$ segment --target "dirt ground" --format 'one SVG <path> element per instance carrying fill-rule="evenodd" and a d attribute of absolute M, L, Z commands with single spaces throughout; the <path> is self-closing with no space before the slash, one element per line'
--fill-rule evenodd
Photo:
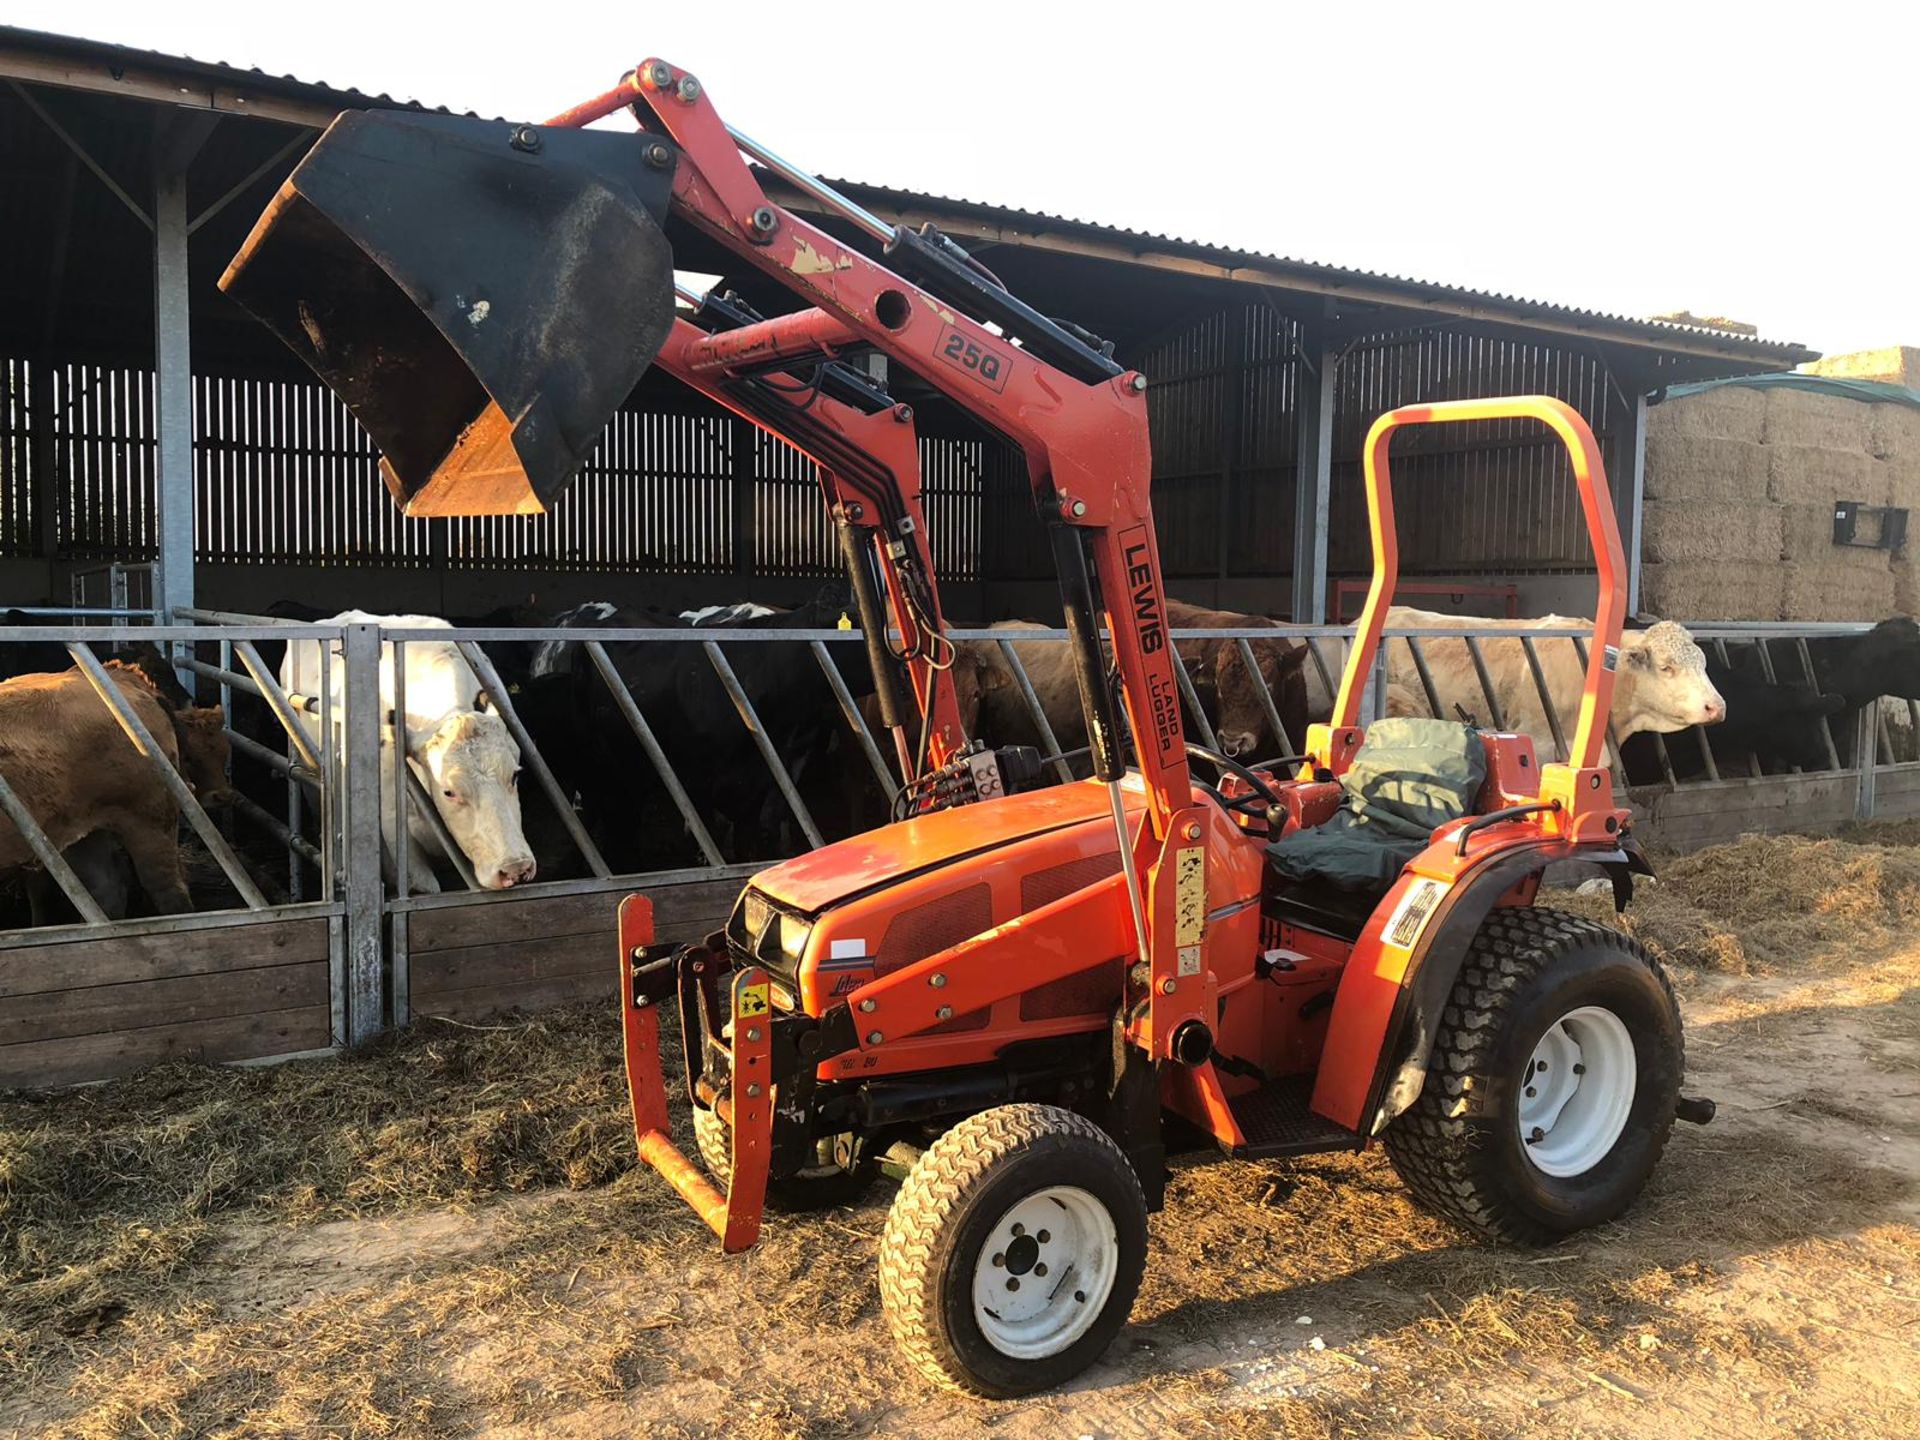
<path fill-rule="evenodd" d="M 855 1210 L 773 1221 L 759 1250 L 728 1260 L 658 1180 L 630 1169 L 611 1008 L 480 1029 L 433 1024 L 367 1055 L 236 1072 L 178 1067 L 64 1096 L 0 1098 L 0 1436 L 474 1436 L 542 1440 L 608 1436 L 1412 1436 L 1913 1436 L 1920 1428 L 1920 835 L 1885 827 L 1839 840 L 1750 839 L 1669 864 L 1630 922 L 1671 964 L 1687 1012 L 1689 1089 L 1721 1103 L 1710 1128 L 1680 1126 L 1646 1197 L 1618 1224 L 1541 1252 L 1483 1247 L 1415 1209 L 1381 1155 L 1183 1167 L 1175 1176 L 1131 1322 L 1102 1363 L 1065 1394 L 992 1405 L 931 1392 L 895 1365 L 873 1277 L 889 1185 Z"/>

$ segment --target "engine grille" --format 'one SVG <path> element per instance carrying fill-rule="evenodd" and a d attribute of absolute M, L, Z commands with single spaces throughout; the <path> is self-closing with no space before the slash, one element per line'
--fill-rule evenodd
<path fill-rule="evenodd" d="M 1022 1020 L 1038 1020 L 1107 1012 L 1122 989 L 1125 962 L 1118 958 L 1109 963 L 1028 991 L 1021 996 L 1020 1011 Z M 1021 895 L 1023 913 L 1035 910 L 1120 870 L 1118 850 L 1038 870 L 1022 878 Z"/>
<path fill-rule="evenodd" d="M 989 929 L 993 922 L 990 885 L 981 883 L 898 913 L 891 921 L 874 954 L 874 974 L 877 979 Z M 964 1013 L 934 1028 L 930 1033 L 949 1033 L 979 1029 L 989 1023 L 989 1011 L 982 1009 Z"/>

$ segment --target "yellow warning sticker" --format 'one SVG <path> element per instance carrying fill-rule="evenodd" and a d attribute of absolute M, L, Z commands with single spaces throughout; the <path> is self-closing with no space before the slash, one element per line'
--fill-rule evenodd
<path fill-rule="evenodd" d="M 767 1013 L 769 1006 L 769 985 L 764 982 L 757 985 L 742 986 L 736 993 L 735 1013 L 737 1018 L 753 1018 Z"/>
<path fill-rule="evenodd" d="M 1200 945 L 1204 934 L 1206 910 L 1205 849 L 1197 846 L 1178 849 L 1176 853 L 1176 944 L 1183 947 Z"/>

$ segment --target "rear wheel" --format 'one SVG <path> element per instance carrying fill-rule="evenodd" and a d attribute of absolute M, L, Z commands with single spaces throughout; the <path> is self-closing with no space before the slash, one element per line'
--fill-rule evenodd
<path fill-rule="evenodd" d="M 1685 1064 L 1680 1019 L 1670 984 L 1657 961 L 1629 937 L 1591 921 L 1547 909 L 1505 908 L 1493 910 L 1471 945 L 1444 1011 L 1420 1098 L 1387 1129 L 1384 1142 L 1397 1171 L 1422 1205 L 1493 1239 L 1542 1243 L 1619 1216 L 1640 1193 L 1671 1132 Z"/>
<path fill-rule="evenodd" d="M 831 1141 L 822 1141 L 814 1165 L 803 1167 L 793 1175 L 769 1177 L 766 1199 L 770 1207 L 790 1212 L 803 1212 L 849 1204 L 858 1199 L 872 1183 L 875 1171 L 868 1165 L 850 1170 L 833 1161 Z M 706 1169 L 724 1187 L 729 1183 L 731 1152 L 729 1127 L 714 1111 L 696 1106 L 693 1111 L 693 1127 L 697 1150 Z"/>
<path fill-rule="evenodd" d="M 1016 1397 L 1059 1385 L 1091 1365 L 1108 1346 L 1129 1315 L 1144 1270 L 1147 1211 L 1141 1188 L 1129 1160 L 1103 1131 L 1078 1114 L 1044 1105 L 1018 1104 L 985 1111 L 956 1125 L 926 1150 L 900 1188 L 883 1235 L 880 1262 L 881 1294 L 889 1324 L 906 1358 L 927 1377 L 945 1386 L 995 1398 Z"/>

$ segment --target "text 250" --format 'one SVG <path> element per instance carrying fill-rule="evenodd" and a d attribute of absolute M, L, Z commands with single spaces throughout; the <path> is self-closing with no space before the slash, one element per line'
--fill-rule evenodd
<path fill-rule="evenodd" d="M 1004 389 L 1010 362 L 1007 357 L 973 340 L 953 326 L 948 326 L 942 334 L 938 351 L 939 357 L 953 367 L 978 380 L 997 393 Z"/>

